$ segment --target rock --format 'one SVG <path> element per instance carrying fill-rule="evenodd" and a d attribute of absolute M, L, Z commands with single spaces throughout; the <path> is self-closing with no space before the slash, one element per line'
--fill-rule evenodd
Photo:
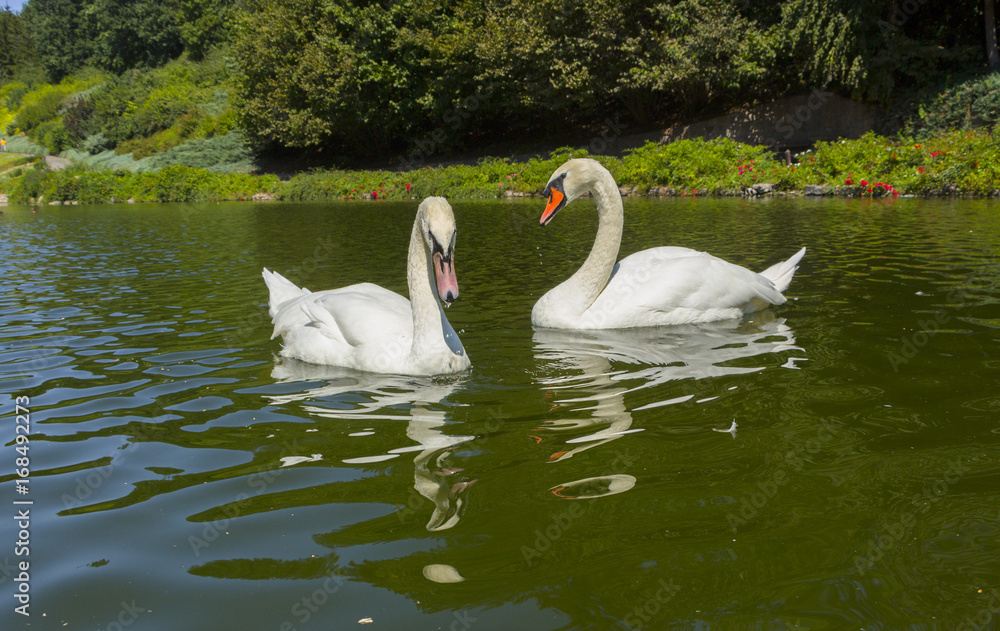
<path fill-rule="evenodd" d="M 135 199 L 131 197 L 126 200 L 126 203 L 130 204 L 134 204 L 135 203 Z"/>
<path fill-rule="evenodd" d="M 661 187 L 654 187 L 650 188 L 647 194 L 651 196 L 674 196 L 677 194 L 675 189 L 671 187 L 667 186 Z"/>
<path fill-rule="evenodd" d="M 49 202 L 48 205 L 56 206 L 57 205 L 62 205 L 62 202 L 58 200 L 54 200 L 56 201 Z"/>
<path fill-rule="evenodd" d="M 6 194 L 0 194 L 0 205 L 8 205 L 9 201 L 8 195 Z"/>
<path fill-rule="evenodd" d="M 636 190 L 635 186 L 619 186 L 619 194 L 623 197 L 635 194 Z"/>
<path fill-rule="evenodd" d="M 762 183 L 758 183 L 753 185 L 749 190 L 753 196 L 760 196 L 772 193 L 773 188 L 773 184 Z"/>
<path fill-rule="evenodd" d="M 80 204 L 79 200 L 74 200 L 70 203 L 75 206 Z"/>
<path fill-rule="evenodd" d="M 44 195 L 40 195 L 37 199 L 38 200 L 31 202 L 34 203 L 42 204 L 44 199 Z"/>
<path fill-rule="evenodd" d="M 809 196 L 821 196 L 830 195 L 831 191 L 830 187 L 826 186 L 814 185 L 805 185 L 804 190 L 804 195 Z"/>
<path fill-rule="evenodd" d="M 273 200 L 273 195 L 267 192 L 260 192 L 252 195 L 251 200 L 255 202 L 268 202 Z"/>

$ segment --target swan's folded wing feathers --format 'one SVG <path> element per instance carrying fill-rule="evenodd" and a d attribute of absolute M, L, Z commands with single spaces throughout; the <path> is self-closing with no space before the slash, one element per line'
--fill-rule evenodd
<path fill-rule="evenodd" d="M 302 300 L 300 307 L 307 317 L 308 321 L 305 326 L 316 328 L 323 336 L 340 343 L 349 343 L 345 338 L 337 322 L 329 311 L 315 301 L 309 300 Z"/>
<path fill-rule="evenodd" d="M 320 292 L 318 302 L 338 325 L 338 330 L 349 345 L 356 346 L 384 339 L 389 331 L 412 332 L 412 313 L 409 301 L 396 293 L 371 283 L 361 283 L 329 292 Z"/>
<path fill-rule="evenodd" d="M 778 305 L 785 301 L 771 281 L 751 271 L 708 254 L 684 248 L 662 247 L 643 251 L 623 259 L 616 281 L 624 284 L 631 296 L 622 295 L 625 291 L 619 290 L 619 299 L 646 309 L 665 312 L 678 308 L 700 310 L 741 307 L 757 299 Z"/>

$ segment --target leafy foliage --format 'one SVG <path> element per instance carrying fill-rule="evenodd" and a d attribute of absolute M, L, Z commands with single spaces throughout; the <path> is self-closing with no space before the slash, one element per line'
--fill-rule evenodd
<path fill-rule="evenodd" d="M 917 112 L 904 126 L 904 133 L 920 137 L 951 130 L 968 130 L 984 126 L 994 128 L 1000 121 L 1000 74 L 990 73 L 985 76 L 969 80 L 942 92 L 929 101 L 918 105 Z"/>
<path fill-rule="evenodd" d="M 133 199 L 139 202 L 204 201 L 248 199 L 257 192 L 271 192 L 280 185 L 276 176 L 253 176 L 236 173 L 217 173 L 176 164 L 156 172 L 101 171 L 97 172 L 75 169 L 60 171 L 49 171 L 42 169 L 30 169 L 27 174 L 15 180 L 7 190 L 11 200 L 17 203 L 26 203 L 42 194 L 47 200 L 58 201 L 76 200 L 86 203 L 103 203 Z"/>
<path fill-rule="evenodd" d="M 9 7 L 4 7 L 0 12 L 0 82 L 10 81 L 37 63 L 37 54 L 30 34 L 22 17 L 10 11 Z"/>

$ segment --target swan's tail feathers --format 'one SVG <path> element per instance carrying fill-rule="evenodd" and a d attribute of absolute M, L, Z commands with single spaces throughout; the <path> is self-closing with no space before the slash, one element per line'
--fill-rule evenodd
<path fill-rule="evenodd" d="M 759 273 L 772 281 L 779 292 L 785 291 L 789 285 L 797 269 L 797 265 L 804 255 L 806 251 L 805 246 L 787 260 L 776 264 Z"/>
<path fill-rule="evenodd" d="M 269 291 L 269 314 L 272 319 L 277 315 L 278 309 L 281 305 L 289 300 L 311 293 L 310 291 L 304 288 L 300 288 L 277 272 L 272 272 L 264 268 L 262 274 Z"/>

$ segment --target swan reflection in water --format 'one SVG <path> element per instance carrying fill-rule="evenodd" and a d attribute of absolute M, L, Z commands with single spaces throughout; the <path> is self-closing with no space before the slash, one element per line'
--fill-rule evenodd
<path fill-rule="evenodd" d="M 570 408 L 578 412 L 589 412 L 589 416 L 545 421 L 540 431 L 594 431 L 565 441 L 568 447 L 550 455 L 550 462 L 558 462 L 641 429 L 632 429 L 632 412 L 684 402 L 694 398 L 694 394 L 681 395 L 629 409 L 625 400 L 626 394 L 678 380 L 692 380 L 756 372 L 766 369 L 764 365 L 749 366 L 747 359 L 789 351 L 803 351 L 796 344 L 794 333 L 784 320 L 764 311 L 751 319 L 666 327 L 587 331 L 539 329 L 533 333 L 536 360 L 548 363 L 549 374 L 558 375 L 538 380 L 548 396 L 552 397 L 553 408 Z M 805 357 L 790 357 L 782 367 L 795 368 L 795 361 L 803 361 Z M 557 486 L 552 492 L 561 496 L 566 492 Z"/>
<path fill-rule="evenodd" d="M 453 377 L 418 377 L 365 373 L 337 367 L 308 364 L 292 359 L 280 358 L 272 371 L 272 377 L 280 382 L 321 381 L 326 384 L 308 390 L 281 395 L 266 395 L 271 402 L 278 405 L 301 401 L 315 402 L 301 406 L 303 410 L 314 416 L 335 419 L 368 420 L 401 420 L 407 422 L 406 435 L 417 444 L 391 449 L 385 453 L 341 460 L 347 464 L 367 464 L 388 460 L 407 453 L 416 453 L 414 460 L 414 490 L 433 504 L 434 510 L 426 526 L 430 532 L 450 529 L 459 522 L 465 503 L 465 494 L 476 481 L 462 478 L 462 469 L 448 466 L 447 459 L 455 446 L 473 440 L 473 436 L 449 435 L 443 431 L 449 413 L 434 405 L 443 402 L 458 389 L 461 379 Z M 404 510 L 414 511 L 420 507 L 412 498 Z M 351 435 L 362 436 L 374 433 L 374 428 Z M 339 407 L 320 404 L 335 401 Z M 346 395 L 350 395 L 348 405 L 342 403 Z"/>

